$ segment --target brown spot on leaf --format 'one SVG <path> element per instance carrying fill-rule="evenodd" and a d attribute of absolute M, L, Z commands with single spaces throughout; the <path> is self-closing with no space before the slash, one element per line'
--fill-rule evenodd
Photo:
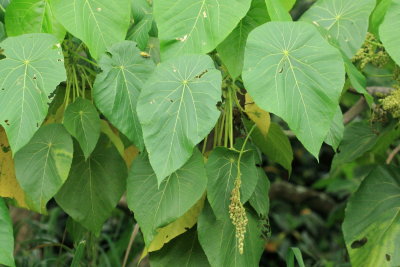
<path fill-rule="evenodd" d="M 368 241 L 369 240 L 365 237 L 359 240 L 354 241 L 351 245 L 351 248 L 354 249 L 360 248 L 365 245 Z"/>

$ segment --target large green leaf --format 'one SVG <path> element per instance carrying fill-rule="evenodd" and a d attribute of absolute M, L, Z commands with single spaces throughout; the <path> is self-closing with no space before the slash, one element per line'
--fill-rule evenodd
<path fill-rule="evenodd" d="M 369 16 L 374 8 L 375 6 L 376 0 L 354 0 L 350 1 L 346 0 L 319 0 L 308 10 L 302 15 L 301 20 L 311 22 L 326 29 L 330 33 L 328 37 L 333 38 L 338 42 L 340 47 L 344 52 L 348 58 L 352 58 L 364 42 L 368 30 Z"/>
<path fill-rule="evenodd" d="M 206 256 L 199 243 L 196 229 L 194 228 L 186 233 L 178 237 L 165 246 L 163 249 L 154 253 L 150 253 L 150 260 L 151 266 L 156 267 L 176 266 L 183 267 L 205 267 L 210 266 Z"/>
<path fill-rule="evenodd" d="M 58 191 L 67 179 L 71 166 L 73 154 L 73 147 L 72 140 L 69 134 L 61 124 L 51 124 L 42 127 L 37 131 L 29 143 L 15 154 L 15 166 L 17 179 L 23 190 L 25 191 L 26 201 L 29 207 L 36 212 L 46 213 L 46 204 Z"/>
<path fill-rule="evenodd" d="M 399 252 L 400 244 L 400 167 L 378 166 L 365 178 L 357 191 L 351 198 L 347 206 L 343 226 L 343 231 L 347 249 L 349 253 L 351 262 L 353 266 L 373 267 L 379 266 L 384 267 L 400 266 L 400 254 Z"/>
<path fill-rule="evenodd" d="M 218 220 L 213 213 L 211 207 L 206 203 L 202 213 L 199 218 L 198 225 L 198 237 L 201 245 L 207 256 L 208 260 L 213 267 L 254 267 L 259 266 L 259 261 L 263 251 L 264 240 L 261 237 L 261 231 L 257 217 L 251 213 L 247 212 L 248 223 L 244 241 L 244 252 L 242 256 L 239 252 L 238 245 L 235 233 L 235 228 L 228 216 L 219 220 Z"/>
<path fill-rule="evenodd" d="M 185 214 L 202 196 L 206 188 L 207 182 L 207 178 L 201 153 L 196 148 L 194 154 L 183 167 L 170 175 L 159 185 L 157 178 L 151 166 L 147 154 L 142 154 L 133 162 L 128 181 L 127 194 L 127 199 L 128 205 L 135 215 L 135 218 L 141 227 L 146 245 L 150 244 L 157 232 L 156 230 L 169 224 Z"/>
<path fill-rule="evenodd" d="M 5 129 L 7 133 L 13 153 L 15 153 L 29 141 L 42 123 L 47 113 L 50 94 L 53 92 L 58 84 L 66 79 L 66 74 L 64 66 L 62 51 L 55 37 L 49 34 L 41 33 L 29 34 L 16 37 L 9 37 L 0 44 L 6 58 L 0 61 L 0 123 Z"/>
<path fill-rule="evenodd" d="M 256 28 L 250 33 L 246 47 L 243 77 L 246 88 L 259 107 L 267 111 L 274 113 L 284 119 L 305 147 L 316 157 L 323 142 L 330 128 L 330 125 L 336 111 L 344 82 L 345 73 L 342 59 L 339 51 L 331 46 L 319 33 L 316 28 L 306 22 L 270 22 Z"/>
<path fill-rule="evenodd" d="M 0 255 L 0 265 L 15 266 L 14 257 L 13 258 L 14 245 L 13 228 L 12 223 L 7 206 L 2 198 L 0 198 Z"/>
<path fill-rule="evenodd" d="M 352 58 L 361 46 L 363 43 L 367 34 L 369 20 L 369 16 L 374 8 L 375 6 L 376 0 L 355 0 L 351 1 L 343 0 L 319 0 L 308 10 L 302 15 L 301 20 L 308 21 L 324 28 L 328 31 L 331 37 L 338 41 L 340 47 L 344 52 L 348 58 Z"/>
<path fill-rule="evenodd" d="M 400 53 L 399 49 L 400 37 L 400 32 L 397 30 L 400 26 L 400 0 L 392 0 L 392 2 L 379 29 L 380 38 L 385 48 L 396 63 L 400 65 Z"/>
<path fill-rule="evenodd" d="M 100 135 L 100 128 L 101 124 L 99 115 L 96 109 L 90 101 L 82 98 L 77 98 L 75 102 L 69 105 L 66 110 L 64 114 L 64 118 L 63 123 L 65 127 L 71 135 L 75 137 L 79 143 L 84 153 L 85 159 L 87 159 L 96 146 L 98 140 Z"/>
<path fill-rule="evenodd" d="M 269 209 L 269 193 L 270 183 L 268 178 L 265 173 L 265 171 L 261 168 L 257 168 L 257 174 L 258 180 L 257 185 L 249 201 L 251 205 L 261 217 L 265 217 L 268 215 Z"/>
<path fill-rule="evenodd" d="M 243 19 L 239 23 L 236 27 L 222 43 L 218 45 L 217 50 L 223 62 L 226 66 L 230 74 L 233 78 L 237 78 L 241 74 L 243 66 L 245 46 L 248 35 L 254 28 L 268 21 L 269 19 L 267 10 L 265 4 L 264 0 L 253 0 L 249 11 Z"/>
<path fill-rule="evenodd" d="M 4 26 L 4 25 L 0 20 L 0 42 L 4 40 L 6 38 L 6 34 Z"/>
<path fill-rule="evenodd" d="M 161 42 L 162 58 L 172 58 L 184 54 L 204 54 L 211 51 L 229 35 L 250 8 L 251 0 L 154 0 L 154 16 L 156 20 L 159 31 L 159 37 Z"/>
<path fill-rule="evenodd" d="M 144 148 L 144 144 L 141 127 L 139 121 L 136 110 L 139 95 L 144 83 L 154 70 L 155 65 L 151 59 L 145 58 L 140 55 L 140 51 L 132 41 L 123 41 L 123 42 L 113 45 L 101 59 L 99 64 L 103 72 L 97 75 L 94 85 L 93 95 L 96 105 L 112 124 L 120 130 L 131 141 L 141 150 Z"/>
<path fill-rule="evenodd" d="M 206 167 L 208 179 L 207 190 L 207 196 L 213 210 L 217 217 L 218 218 L 229 217 L 229 208 L 231 193 L 234 187 L 234 182 L 238 175 L 238 163 L 239 153 L 222 147 L 218 147 L 213 150 L 207 162 Z M 240 166 L 241 178 L 242 182 L 241 187 L 241 199 L 242 203 L 247 202 L 253 193 L 258 182 L 258 178 L 254 154 L 250 151 L 243 154 L 241 159 Z"/>
<path fill-rule="evenodd" d="M 271 122 L 268 132 L 266 137 L 258 128 L 254 129 L 251 135 L 252 141 L 267 157 L 270 162 L 275 162 L 279 164 L 287 170 L 290 174 L 292 170 L 293 152 L 289 139 L 278 124 Z M 245 121 L 245 125 L 249 132 L 253 124 L 248 121 Z"/>
<path fill-rule="evenodd" d="M 107 0 L 52 0 L 52 8 L 56 18 L 69 32 L 83 41 L 87 45 L 92 56 L 97 59 L 113 44 L 124 40 L 129 26 L 130 16 L 130 0 L 119 0 L 118 3 L 112 3 Z"/>
<path fill-rule="evenodd" d="M 216 105 L 221 99 L 221 73 L 215 69 L 212 59 L 205 55 L 191 55 L 181 57 L 159 64 L 156 69 L 143 88 L 138 103 L 137 109 L 140 121 L 142 125 L 145 144 L 149 154 L 150 162 L 157 176 L 159 184 L 167 176 L 181 167 L 190 157 L 195 146 L 212 130 L 220 114 Z"/>
<path fill-rule="evenodd" d="M 95 149 L 86 161 L 83 153 L 77 143 L 74 143 L 74 157 L 69 177 L 64 185 L 55 197 L 56 201 L 67 214 L 86 228 L 97 234 L 99 233 L 105 220 L 110 216 L 125 190 L 127 173 L 127 168 L 125 162 L 116 149 L 109 141 L 107 137 L 102 134 Z"/>
<path fill-rule="evenodd" d="M 334 150 L 336 151 L 339 145 L 342 140 L 344 132 L 343 115 L 341 110 L 340 107 L 338 107 L 332 122 L 331 127 L 325 139 L 325 143 L 326 143 L 333 147 Z"/>
<path fill-rule="evenodd" d="M 5 19 L 6 28 L 9 36 L 15 36 L 28 33 L 50 33 L 56 36 L 60 42 L 63 40 L 66 32 L 63 26 L 58 22 L 55 19 L 52 12 L 49 0 L 13 0 L 7 8 Z"/>

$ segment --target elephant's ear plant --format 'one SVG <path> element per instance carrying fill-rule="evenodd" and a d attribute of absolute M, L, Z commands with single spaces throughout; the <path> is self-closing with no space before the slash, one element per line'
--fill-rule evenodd
<path fill-rule="evenodd" d="M 278 163 L 291 174 L 293 154 L 287 134 L 294 135 L 317 160 L 324 141 L 336 151 L 330 175 L 335 176 L 348 164 L 374 164 L 374 170 L 367 175 L 349 201 L 343 226 L 344 237 L 352 266 L 400 266 L 400 260 L 400 180 L 396 149 L 386 158 L 386 152 L 399 142 L 399 89 L 377 95 L 366 76 L 370 65 L 385 72 L 390 86 L 399 88 L 400 40 L 400 0 L 318 0 L 295 22 L 289 13 L 296 0 L 132 0 L 13 0 L 0 2 L 0 238 L 0 264 L 14 267 L 12 226 L 7 205 L 14 205 L 47 215 L 47 203 L 53 199 L 71 219 L 97 236 L 125 192 L 127 204 L 139 226 L 145 243 L 144 255 L 149 254 L 151 266 L 259 266 L 264 243 L 261 225 L 268 222 L 269 202 L 269 181 L 262 166 L 265 161 Z M 341 104 L 348 93 L 367 100 L 373 116 L 365 121 L 349 122 L 357 116 L 343 116 Z"/>

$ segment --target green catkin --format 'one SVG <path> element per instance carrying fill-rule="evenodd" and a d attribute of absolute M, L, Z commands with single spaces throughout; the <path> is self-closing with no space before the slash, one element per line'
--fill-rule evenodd
<path fill-rule="evenodd" d="M 390 58 L 386 51 L 384 50 L 383 46 L 376 38 L 372 33 L 367 33 L 367 36 L 362 48 L 361 47 L 351 61 L 355 62 L 359 62 L 360 69 L 364 69 L 366 65 L 370 63 L 375 66 L 380 68 L 387 64 Z"/>
<path fill-rule="evenodd" d="M 234 188 L 231 193 L 231 199 L 230 197 L 231 202 L 229 206 L 229 210 L 230 218 L 236 230 L 236 236 L 239 252 L 241 254 L 243 254 L 244 248 L 244 240 L 247 226 L 248 222 L 245 209 L 243 205 L 240 200 L 240 190 L 241 184 L 240 173 L 238 173 L 238 177 L 236 178 Z"/>
<path fill-rule="evenodd" d="M 385 98 L 380 100 L 381 101 L 382 107 L 385 111 L 390 112 L 394 118 L 400 118 L 400 87 L 397 87 L 397 89 L 391 92 L 391 94 L 386 97 Z"/>

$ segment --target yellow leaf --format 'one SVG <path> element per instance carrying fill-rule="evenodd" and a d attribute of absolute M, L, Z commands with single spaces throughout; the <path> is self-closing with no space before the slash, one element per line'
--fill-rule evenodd
<path fill-rule="evenodd" d="M 13 157 L 12 159 L 12 154 L 5 131 L 1 126 L 0 128 L 0 196 L 7 198 L 13 198 L 19 206 L 24 208 L 28 208 L 28 207 L 25 201 L 25 195 L 16 178 Z"/>
<path fill-rule="evenodd" d="M 130 145 L 132 146 L 127 147 L 124 152 L 124 156 L 123 157 L 128 167 L 129 168 L 130 168 L 133 161 L 138 155 L 139 154 L 139 150 L 134 145 Z"/>
<path fill-rule="evenodd" d="M 198 217 L 203 208 L 205 199 L 205 194 L 196 204 L 181 217 L 174 222 L 164 227 L 157 230 L 158 232 L 151 244 L 149 246 L 147 250 L 149 252 L 160 250 L 164 245 L 164 244 L 169 242 L 169 241 L 185 232 L 194 226 L 197 222 Z"/>
<path fill-rule="evenodd" d="M 253 100 L 249 94 L 245 94 L 245 111 L 246 113 L 249 117 L 257 126 L 261 132 L 264 136 L 267 136 L 270 125 L 270 114 L 259 107 L 255 104 Z"/>

